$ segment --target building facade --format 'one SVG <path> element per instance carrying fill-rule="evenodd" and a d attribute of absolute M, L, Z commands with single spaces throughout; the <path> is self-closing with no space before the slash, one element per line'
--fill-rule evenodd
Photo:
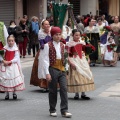
<path fill-rule="evenodd" d="M 33 16 L 37 16 L 38 17 L 40 21 L 44 18 L 51 14 L 50 13 L 48 9 L 49 2 L 52 1 L 50 0 L 16 0 L 0 0 L 0 21 L 4 21 L 7 26 L 9 25 L 10 20 L 15 20 L 18 26 L 20 20 L 23 16 L 24 14 L 28 15 L 29 19 Z M 120 0 L 52 0 L 53 1 L 58 2 L 62 1 L 63 4 L 67 4 L 68 2 L 72 4 L 73 4 L 73 11 L 75 15 L 85 15 L 90 13 L 90 11 L 93 15 L 108 14 L 113 16 L 118 15 L 120 15 Z"/>

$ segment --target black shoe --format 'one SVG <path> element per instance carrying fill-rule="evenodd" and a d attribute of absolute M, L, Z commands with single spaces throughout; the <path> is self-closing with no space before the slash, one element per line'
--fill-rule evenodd
<path fill-rule="evenodd" d="M 76 100 L 80 99 L 79 98 L 79 95 L 75 95 L 74 98 Z"/>
<path fill-rule="evenodd" d="M 90 63 L 91 68 L 92 67 L 95 66 L 95 63 Z"/>
<path fill-rule="evenodd" d="M 9 100 L 9 95 L 6 95 L 5 98 L 5 100 Z"/>
<path fill-rule="evenodd" d="M 25 56 L 22 57 L 25 58 Z"/>
<path fill-rule="evenodd" d="M 13 99 L 17 99 L 17 95 L 14 93 L 13 95 Z"/>
<path fill-rule="evenodd" d="M 49 89 L 43 89 L 42 92 L 44 93 L 49 92 Z"/>
<path fill-rule="evenodd" d="M 90 97 L 85 96 L 87 95 L 82 96 L 84 95 L 81 95 L 81 98 L 85 100 L 90 100 Z"/>
<path fill-rule="evenodd" d="M 35 55 L 32 56 L 35 57 Z"/>
<path fill-rule="evenodd" d="M 6 93 L 4 91 L 0 91 L 0 93 Z"/>

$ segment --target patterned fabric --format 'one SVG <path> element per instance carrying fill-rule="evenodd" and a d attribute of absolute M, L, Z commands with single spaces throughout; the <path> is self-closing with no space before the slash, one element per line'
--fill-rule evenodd
<path fill-rule="evenodd" d="M 2 22 L 0 22 L 0 40 L 2 41 L 3 47 L 5 45 L 4 34 L 4 23 Z"/>
<path fill-rule="evenodd" d="M 68 92 L 73 93 L 79 92 L 83 92 L 90 91 L 95 89 L 94 87 L 94 83 L 93 76 L 88 63 L 84 55 L 81 60 L 79 57 L 80 56 L 76 56 L 75 58 L 70 57 L 69 60 L 70 62 L 76 66 L 76 70 L 73 70 L 70 66 L 69 69 L 69 74 L 68 78 L 67 83 Z"/>
<path fill-rule="evenodd" d="M 56 3 L 52 3 L 53 16 L 54 20 L 54 26 L 58 26 L 62 29 L 63 24 L 65 19 L 66 14 L 68 5 L 66 4 L 61 4 L 61 5 Z"/>
<path fill-rule="evenodd" d="M 50 62 L 50 66 L 54 65 L 54 64 L 56 61 L 56 51 L 54 46 L 52 42 L 50 42 L 48 43 L 49 47 L 49 54 Z M 61 50 L 62 60 L 63 65 L 64 63 L 64 47 L 63 43 L 60 43 Z"/>

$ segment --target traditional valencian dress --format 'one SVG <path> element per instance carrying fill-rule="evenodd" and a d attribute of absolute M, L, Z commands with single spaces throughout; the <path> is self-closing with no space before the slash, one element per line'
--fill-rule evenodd
<path fill-rule="evenodd" d="M 67 84 L 68 92 L 73 93 L 80 92 L 84 92 L 94 90 L 94 84 L 93 75 L 91 71 L 88 63 L 86 59 L 85 54 L 82 50 L 82 46 L 81 42 L 78 42 L 72 41 L 66 44 L 68 45 L 65 46 L 69 47 L 66 49 L 69 49 L 69 55 L 70 55 L 68 59 L 69 59 L 70 66 L 69 69 L 69 77 L 67 81 Z M 77 70 L 74 70 L 71 68 L 71 64 L 75 65 L 76 69 Z"/>
<path fill-rule="evenodd" d="M 99 50 L 100 52 L 99 48 L 98 43 L 100 39 L 99 38 L 99 31 L 98 27 L 94 26 L 91 28 L 88 26 L 86 28 L 85 26 L 84 33 L 86 33 L 86 34 L 89 38 L 90 39 L 90 43 L 96 48 L 94 52 L 91 54 L 89 55 L 91 56 L 89 56 L 92 63 L 95 64 L 97 60 L 99 60 L 100 53 Z"/>
<path fill-rule="evenodd" d="M 40 69 L 43 69 L 39 66 L 41 66 L 40 63 L 42 62 L 38 62 L 41 60 L 41 56 L 40 52 L 43 48 L 44 50 L 44 44 L 45 44 L 50 41 L 51 41 L 51 35 L 50 34 L 46 34 L 43 30 L 44 29 L 41 29 L 38 34 L 38 38 L 40 43 L 40 49 L 37 54 L 34 61 L 31 75 L 30 84 L 32 85 L 39 86 L 39 87 L 47 89 L 48 87 L 48 82 L 45 80 L 40 78 L 39 75 L 41 74 Z"/>
<path fill-rule="evenodd" d="M 108 62 L 112 61 L 111 62 L 113 61 L 112 65 L 113 64 L 114 66 L 117 62 L 117 59 L 114 52 L 116 52 L 117 46 L 116 46 L 114 41 L 111 43 L 107 42 L 105 45 L 104 57 L 104 65 L 106 65 L 106 63 L 105 61 L 108 61 L 107 65 L 108 64 L 109 65 L 111 64 Z"/>
<path fill-rule="evenodd" d="M 111 30 L 110 26 L 106 26 L 102 29 L 105 31 L 101 32 L 104 34 L 101 34 L 100 39 L 100 44 L 101 50 L 101 54 L 105 54 L 104 53 L 105 46 L 108 41 L 108 38 L 111 36 L 112 32 L 112 28 Z"/>
<path fill-rule="evenodd" d="M 117 49 L 116 52 L 119 53 L 120 53 L 120 39 L 119 41 L 120 37 L 120 34 L 119 36 L 120 32 L 120 22 L 116 23 L 112 23 L 110 26 L 113 31 L 113 32 L 115 36 L 114 35 L 115 44 L 117 45 Z"/>
<path fill-rule="evenodd" d="M 21 68 L 19 54 L 18 47 L 17 49 L 16 42 L 15 44 L 12 48 L 7 45 L 4 47 L 4 51 L 5 53 L 4 57 L 6 61 L 12 61 L 12 64 L 7 65 L 9 66 L 4 66 L 2 62 L 0 65 L 0 91 L 12 92 L 17 91 L 21 91 L 25 89 L 24 78 Z"/>

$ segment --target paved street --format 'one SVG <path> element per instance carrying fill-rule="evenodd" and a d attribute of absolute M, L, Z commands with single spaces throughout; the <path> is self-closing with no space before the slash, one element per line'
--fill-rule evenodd
<path fill-rule="evenodd" d="M 95 81 L 96 89 L 96 90 L 92 92 L 88 92 L 87 95 L 91 97 L 91 100 L 87 101 L 81 100 L 73 100 L 74 94 L 68 94 L 69 100 L 69 110 L 73 115 L 71 119 L 72 120 L 119 120 L 120 118 L 120 67 L 120 62 L 118 62 L 118 66 L 116 67 L 103 67 L 102 65 L 98 65 L 95 67 L 90 68 L 93 72 Z M 42 93 L 40 88 L 39 87 L 31 86 L 29 84 L 30 77 L 33 61 L 33 60 L 32 56 L 27 56 L 24 60 L 22 57 L 21 61 L 23 69 L 24 77 L 25 75 L 26 90 L 18 93 L 18 100 L 12 100 L 12 93 L 10 97 L 11 99 L 7 101 L 4 100 L 5 93 L 0 93 L 0 120 L 57 120 L 63 120 L 66 118 L 62 118 L 60 114 L 60 97 L 58 93 L 58 100 L 57 109 L 58 117 L 56 118 L 51 117 L 50 118 L 48 108 L 49 110 L 48 99 L 48 93 Z"/>

